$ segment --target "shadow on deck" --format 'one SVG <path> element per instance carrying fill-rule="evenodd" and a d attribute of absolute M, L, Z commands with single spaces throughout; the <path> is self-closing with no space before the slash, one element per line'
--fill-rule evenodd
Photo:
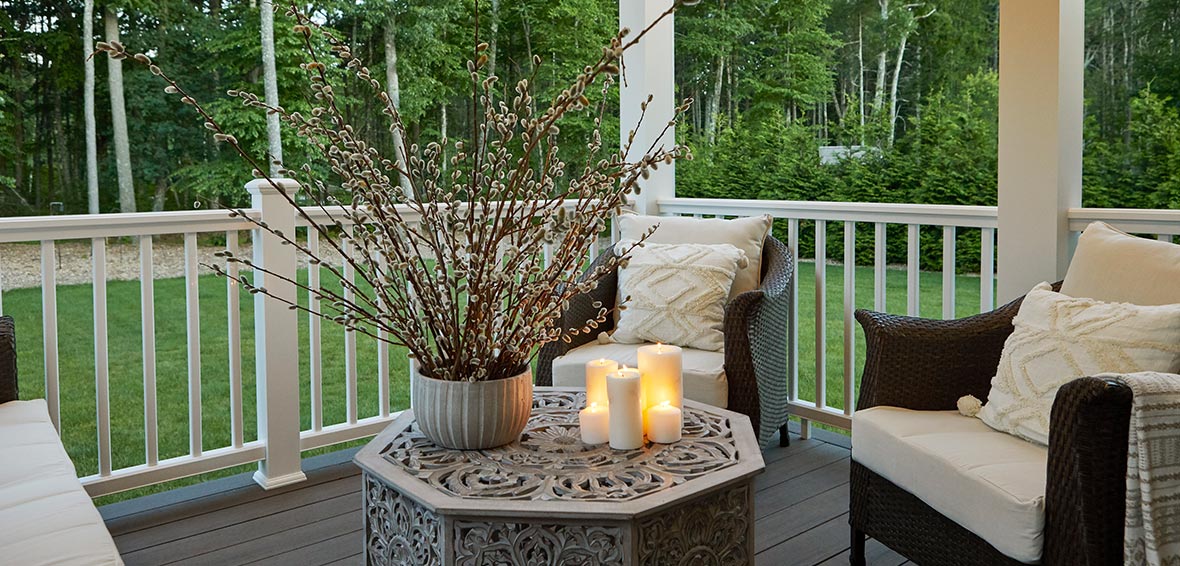
<path fill-rule="evenodd" d="M 249 473 L 105 506 L 100 510 L 127 565 L 198 564 L 221 565 L 252 564 L 349 565 L 362 564 L 360 470 L 351 463 L 354 448 L 305 460 L 306 482 L 267 492 L 255 485 Z M 848 564 L 849 530 L 847 521 L 850 443 L 848 437 L 816 430 L 810 440 L 792 439 L 791 447 L 765 449 L 766 471 L 755 479 L 756 564 L 771 566 Z M 871 539 L 868 545 L 868 561 L 870 565 L 897 566 L 907 561 Z"/>

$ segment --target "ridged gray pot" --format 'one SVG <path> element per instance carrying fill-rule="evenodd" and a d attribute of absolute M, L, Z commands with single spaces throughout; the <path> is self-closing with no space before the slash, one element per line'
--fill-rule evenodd
<path fill-rule="evenodd" d="M 412 405 L 418 427 L 425 436 L 437 444 L 451 449 L 468 450 L 489 449 L 511 443 L 519 438 L 530 416 L 533 397 L 533 382 L 530 368 L 512 378 L 490 381 L 475 382 L 438 380 L 414 372 L 415 383 L 412 388 Z"/>

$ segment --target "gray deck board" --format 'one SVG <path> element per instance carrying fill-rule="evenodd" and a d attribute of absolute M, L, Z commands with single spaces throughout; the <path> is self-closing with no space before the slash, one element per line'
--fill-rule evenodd
<path fill-rule="evenodd" d="M 128 566 L 150 564 L 205 565 L 358 565 L 362 563 L 361 502 L 359 470 L 350 462 L 354 449 L 305 460 L 308 482 L 268 492 L 257 487 L 246 474 L 109 505 L 100 509 Z M 763 454 L 768 469 L 755 482 L 756 564 L 772 566 L 829 566 L 848 563 L 849 533 L 847 525 L 849 454 L 847 437 L 816 430 L 807 441 L 794 436 L 790 447 L 769 447 Z M 870 565 L 901 566 L 906 560 L 873 540 L 868 543 L 867 552 Z"/>

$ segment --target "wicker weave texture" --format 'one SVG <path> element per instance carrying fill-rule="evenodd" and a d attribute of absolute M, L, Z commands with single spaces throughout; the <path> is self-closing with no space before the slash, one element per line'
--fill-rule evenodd
<path fill-rule="evenodd" d="M 1052 410 L 1047 476 L 1044 564 L 1055 566 L 1096 566 L 1121 563 L 1127 442 L 1131 400 L 1130 389 L 1116 379 L 1082 378 L 1060 388 Z M 1019 299 L 991 312 L 959 320 L 939 321 L 861 311 L 855 313 L 866 334 L 867 356 L 857 409 L 883 405 L 920 410 L 954 410 L 959 396 L 972 394 L 984 401 L 1019 304 Z M 851 484 L 850 523 L 854 530 L 868 534 L 918 564 L 1017 564 L 975 535 L 950 521 L 909 493 L 853 461 Z"/>
<path fill-rule="evenodd" d="M 726 305 L 724 325 L 725 339 L 725 369 L 728 386 L 728 409 L 747 415 L 756 429 L 760 443 L 766 445 L 787 419 L 788 316 L 791 302 L 790 285 L 795 269 L 794 261 L 786 247 L 776 239 L 768 236 L 763 249 L 762 279 L 759 289 L 741 294 Z M 597 301 L 607 308 L 614 308 L 617 292 L 617 271 L 603 279 L 592 293 L 575 297 L 559 322 L 565 328 L 580 328 L 597 313 L 592 304 Z M 543 345 L 538 357 L 536 385 L 541 386 L 552 385 L 552 362 L 569 351 L 594 340 L 596 333 L 575 335 L 570 342 L 558 341 Z M 591 269 L 608 261 L 614 250 L 607 250 L 592 265 Z M 610 330 L 614 325 L 612 319 L 598 331 Z"/>
<path fill-rule="evenodd" d="M 19 399 L 19 395 L 17 375 L 17 366 L 14 319 L 10 316 L 1 316 L 0 321 L 0 403 Z"/>

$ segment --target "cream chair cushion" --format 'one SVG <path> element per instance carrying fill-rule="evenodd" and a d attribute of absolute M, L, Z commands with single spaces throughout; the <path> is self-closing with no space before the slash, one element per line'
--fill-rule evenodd
<path fill-rule="evenodd" d="M 118 551 L 100 515 L 78 480 L 74 466 L 65 451 L 51 422 L 44 400 L 12 401 L 0 406 L 0 536 L 0 563 L 26 566 L 55 565 L 86 566 L 122 565 Z"/>
<path fill-rule="evenodd" d="M 1046 448 L 991 429 L 977 419 L 962 416 L 954 411 L 915 411 L 891 407 L 875 407 L 855 412 L 852 421 L 853 460 L 916 496 L 932 508 L 988 542 L 1003 554 L 1023 562 L 1038 562 L 1042 554 L 1047 457 Z"/>
<path fill-rule="evenodd" d="M 682 352 L 684 397 L 692 400 L 724 408 L 728 402 L 728 386 L 724 369 L 724 353 L 684 348 Z M 640 345 L 591 343 L 574 349 L 553 361 L 553 386 L 566 387 L 585 387 L 585 363 L 599 359 L 610 359 L 631 367 L 638 367 L 637 349 Z"/>
<path fill-rule="evenodd" d="M 629 344 L 657 342 L 710 351 L 720 350 L 724 345 L 723 327 L 726 301 L 737 270 L 746 263 L 745 252 L 731 245 L 675 244 L 644 244 L 635 248 L 635 242 L 623 240 L 616 247 L 621 251 L 630 250 L 630 258 L 618 271 L 618 292 L 620 304 L 625 304 L 625 310 L 618 311 L 616 328 L 611 337 L 616 341 Z"/>
<path fill-rule="evenodd" d="M 1059 386 L 1078 378 L 1103 373 L 1132 373 L 1144 371 L 1180 373 L 1180 305 L 1140 306 L 1127 303 L 1108 303 L 1086 298 L 1077 298 L 1054 292 L 1047 283 L 1041 283 L 1026 296 L 1013 322 L 1014 330 L 1005 342 L 997 372 L 992 381 L 987 404 L 979 411 L 979 418 L 991 427 L 1043 445 L 1048 445 L 1050 412 Z"/>
<path fill-rule="evenodd" d="M 758 289 L 761 281 L 762 248 L 771 228 L 772 218 L 768 215 L 731 219 L 700 219 L 688 217 L 663 217 L 625 214 L 618 217 L 619 240 L 637 240 L 653 227 L 659 225 L 646 242 L 660 244 L 677 244 L 684 243 L 707 244 L 730 244 L 746 252 L 749 264 L 737 273 L 729 294 L 730 299 L 742 293 Z"/>
<path fill-rule="evenodd" d="M 1180 303 L 1180 245 L 1128 235 L 1102 222 L 1094 222 L 1082 233 L 1061 289 L 1061 293 L 1074 297 L 1084 297 L 1106 302 L 1123 302 L 1141 305 L 1160 305 Z"/>

